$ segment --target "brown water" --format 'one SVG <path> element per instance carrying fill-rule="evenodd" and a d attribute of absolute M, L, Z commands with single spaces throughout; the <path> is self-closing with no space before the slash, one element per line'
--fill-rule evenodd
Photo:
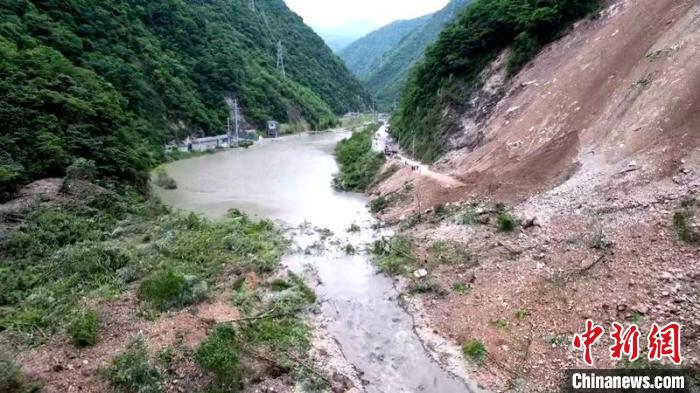
<path fill-rule="evenodd" d="M 376 223 L 366 208 L 367 199 L 361 194 L 335 192 L 331 186 L 332 175 L 338 170 L 332 152 L 337 142 L 350 134 L 337 132 L 314 135 L 304 135 L 264 142 L 248 150 L 233 150 L 169 164 L 165 169 L 178 183 L 178 190 L 160 192 L 162 199 L 173 206 L 202 213 L 214 218 L 220 218 L 231 208 L 238 208 L 250 214 L 280 221 L 290 227 L 297 227 L 306 221 L 306 227 L 295 232 L 296 247 L 284 258 L 283 263 L 294 268 L 310 265 L 316 270 L 321 284 L 316 288 L 325 315 L 330 321 L 328 328 L 340 344 L 345 356 L 362 374 L 367 392 L 472 392 L 464 383 L 442 369 L 429 357 L 413 330 L 412 319 L 398 304 L 398 294 L 391 279 L 377 273 L 365 252 L 347 256 L 343 249 L 346 244 L 353 244 L 357 250 L 364 250 L 367 244 L 383 234 L 371 227 Z M 334 232 L 332 246 L 310 254 L 304 249 L 319 238 L 309 227 L 327 228 Z M 356 223 L 363 229 L 360 233 L 348 233 L 347 228 Z"/>

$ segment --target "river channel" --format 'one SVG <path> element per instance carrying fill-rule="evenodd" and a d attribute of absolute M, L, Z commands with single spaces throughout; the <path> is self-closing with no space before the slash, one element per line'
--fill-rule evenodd
<path fill-rule="evenodd" d="M 444 370 L 431 358 L 414 332 L 412 319 L 398 304 L 399 295 L 391 279 L 377 272 L 365 250 L 366 245 L 383 234 L 366 207 L 368 200 L 364 195 L 338 192 L 331 187 L 332 176 L 338 170 L 333 155 L 334 146 L 349 132 L 331 132 L 313 135 L 306 134 L 264 141 L 249 149 L 237 149 L 168 164 L 166 170 L 177 181 L 178 189 L 170 191 L 160 190 L 160 196 L 167 203 L 178 208 L 199 212 L 215 219 L 220 218 L 233 207 L 252 215 L 277 221 L 290 228 L 301 228 L 294 239 L 295 245 L 281 262 L 292 269 L 312 265 L 318 276 L 317 293 L 322 302 L 322 311 L 329 321 L 328 329 L 340 345 L 345 358 L 361 372 L 366 392 L 472 392 L 465 383 Z M 309 247 L 318 240 L 316 235 L 310 239 L 311 230 L 302 228 L 328 229 L 332 234 L 334 246 L 318 248 L 318 252 L 310 252 Z M 349 256 L 345 249 L 349 244 L 359 252 Z M 347 230 L 354 224 L 362 228 L 359 232 Z"/>

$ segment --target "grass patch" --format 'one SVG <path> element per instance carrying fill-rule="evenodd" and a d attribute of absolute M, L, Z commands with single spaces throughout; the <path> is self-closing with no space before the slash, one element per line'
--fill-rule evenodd
<path fill-rule="evenodd" d="M 643 314 L 637 311 L 632 311 L 632 312 L 627 319 L 630 322 L 636 324 L 640 324 L 644 321 L 644 317 L 645 318 Z"/>
<path fill-rule="evenodd" d="M 568 341 L 567 341 L 566 337 L 561 336 L 557 335 L 547 336 L 546 341 L 548 342 L 550 346 L 554 348 L 559 347 L 566 346 Z"/>
<path fill-rule="evenodd" d="M 512 214 L 505 210 L 502 210 L 498 215 L 497 219 L 497 223 L 499 231 L 504 232 L 513 232 L 518 225 L 518 221 Z"/>
<path fill-rule="evenodd" d="M 383 152 L 377 153 L 372 150 L 372 141 L 373 135 L 378 128 L 378 124 L 374 123 L 367 126 L 361 131 L 353 133 L 351 137 L 340 142 L 336 147 L 335 154 L 339 167 L 339 172 L 334 179 L 333 183 L 336 189 L 344 191 L 355 191 L 362 192 L 366 190 L 380 170 L 385 160 Z"/>
<path fill-rule="evenodd" d="M 435 280 L 425 279 L 416 281 L 411 284 L 408 289 L 410 294 L 434 294 L 438 296 L 443 296 L 446 294 L 444 290 Z"/>
<path fill-rule="evenodd" d="M 508 323 L 506 320 L 502 319 L 496 319 L 494 320 L 489 321 L 489 322 L 490 325 L 500 330 L 504 330 L 507 329 L 508 325 Z"/>
<path fill-rule="evenodd" d="M 193 276 L 187 276 L 178 272 L 172 268 L 165 268 L 165 269 L 154 272 L 142 281 L 139 288 L 139 297 L 149 303 L 158 310 L 163 311 L 174 309 L 179 309 L 196 303 L 200 301 L 206 296 L 207 288 L 206 283 Z"/>
<path fill-rule="evenodd" d="M 516 319 L 520 320 L 524 320 L 531 316 L 531 312 L 529 310 L 523 309 L 518 309 L 520 310 L 516 310 L 515 315 Z"/>
<path fill-rule="evenodd" d="M 217 150 L 208 149 L 199 151 L 200 150 L 182 151 L 178 150 L 180 149 L 174 149 L 165 153 L 162 161 L 166 163 L 171 162 L 193 158 L 207 155 L 216 154 Z"/>
<path fill-rule="evenodd" d="M 98 340 L 98 332 L 100 324 L 100 316 L 95 310 L 91 310 L 81 310 L 74 318 L 71 322 L 68 328 L 68 332 L 75 346 L 80 347 L 86 347 L 95 345 Z"/>
<path fill-rule="evenodd" d="M 135 392 L 142 393 L 156 393 L 161 391 L 163 377 L 159 370 L 151 365 L 148 355 L 148 348 L 141 337 L 132 342 L 125 351 L 113 359 L 110 366 L 103 371 L 104 377 L 116 392 L 131 393 Z"/>
<path fill-rule="evenodd" d="M 466 284 L 462 282 L 454 282 L 452 286 L 453 291 L 460 293 L 465 293 L 469 288 L 470 287 Z"/>
<path fill-rule="evenodd" d="M 438 241 L 433 241 L 428 249 L 430 263 L 434 265 L 450 264 L 471 265 L 474 263 L 474 257 L 468 249 L 459 244 L 454 242 Z"/>
<path fill-rule="evenodd" d="M 394 236 L 394 237 L 381 239 L 374 242 L 371 250 L 375 264 L 379 267 L 380 271 L 391 276 L 406 274 L 408 266 L 415 261 L 414 252 L 414 244 L 410 238 L 403 236 Z"/>
<path fill-rule="evenodd" d="M 483 342 L 479 340 L 471 340 L 463 345 L 463 352 L 466 358 L 467 358 L 476 364 L 479 365 L 483 364 L 488 354 L 488 352 Z"/>
<path fill-rule="evenodd" d="M 695 213 L 692 204 L 686 201 L 681 208 L 674 213 L 673 221 L 675 229 L 679 239 L 683 242 L 690 244 L 696 244 L 700 240 L 700 236 L 694 226 Z"/>

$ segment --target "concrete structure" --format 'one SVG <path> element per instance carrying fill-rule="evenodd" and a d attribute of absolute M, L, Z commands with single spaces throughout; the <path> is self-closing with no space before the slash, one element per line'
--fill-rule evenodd
<path fill-rule="evenodd" d="M 279 123 L 273 120 L 269 120 L 268 122 L 267 120 L 267 136 L 271 138 L 275 138 L 278 136 L 279 132 Z"/>

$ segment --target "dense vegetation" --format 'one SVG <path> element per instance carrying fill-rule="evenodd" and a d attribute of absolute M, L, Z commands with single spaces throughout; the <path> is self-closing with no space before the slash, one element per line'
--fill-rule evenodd
<path fill-rule="evenodd" d="M 556 38 L 560 33 L 574 22 L 596 10 L 599 6 L 599 0 L 474 0 L 454 23 L 447 26 L 436 43 L 427 50 L 424 60 L 415 66 L 403 92 L 399 107 L 392 120 L 392 130 L 402 145 L 407 146 L 415 141 L 415 151 L 419 158 L 428 161 L 435 160 L 442 151 L 440 136 L 442 110 L 447 106 L 459 107 L 465 99 L 466 94 L 478 81 L 478 74 L 505 48 L 511 49 L 508 61 L 508 70 L 512 74 L 536 54 L 542 46 Z"/>
<path fill-rule="evenodd" d="M 426 22 L 433 15 L 428 15 L 414 19 L 395 21 L 355 41 L 340 52 L 339 55 L 351 71 L 362 80 L 366 78 L 372 71 L 376 67 L 381 66 L 386 53 L 393 49 L 405 36 Z"/>
<path fill-rule="evenodd" d="M 360 131 L 355 133 L 349 138 L 343 140 L 336 147 L 335 154 L 339 167 L 339 172 L 334 179 L 334 184 L 337 189 L 347 191 L 365 191 L 381 168 L 385 160 L 383 152 L 378 153 L 372 150 L 372 139 L 374 134 L 377 130 L 379 124 L 370 124 Z"/>
<path fill-rule="evenodd" d="M 426 48 L 435 41 L 445 24 L 453 20 L 457 15 L 471 0 L 451 0 L 446 7 L 432 15 L 425 21 L 402 38 L 398 44 L 385 54 L 381 60 L 372 65 L 372 71 L 362 78 L 364 84 L 373 95 L 379 108 L 383 110 L 393 109 L 395 103 L 400 96 L 401 90 L 405 84 L 412 66 L 423 57 Z"/>
<path fill-rule="evenodd" d="M 65 326 L 78 345 L 91 345 L 97 340 L 92 336 L 100 319 L 90 311 L 81 310 L 81 299 L 110 297 L 126 289 L 134 283 L 139 283 L 138 294 L 144 305 L 156 311 L 178 309 L 198 301 L 207 296 L 210 283 L 222 269 L 241 274 L 249 271 L 270 272 L 276 268 L 285 243 L 271 222 L 263 221 L 255 222 L 234 211 L 221 221 L 211 222 L 195 215 L 173 212 L 155 201 L 144 201 L 136 192 L 120 189 L 112 191 L 97 188 L 97 193 L 83 192 L 80 201 L 67 206 L 44 207 L 32 213 L 23 227 L 11 233 L 0 245 L 0 254 L 4 261 L 0 269 L 0 338 L 12 338 L 31 343 L 40 342 Z"/>
<path fill-rule="evenodd" d="M 363 89 L 341 62 L 298 16 L 289 11 L 282 0 L 258 1 L 252 10 L 247 0 L 184 1 L 178 0 L 136 1 L 72 0 L 60 1 L 0 0 L 0 199 L 5 198 L 21 184 L 44 176 L 61 176 L 77 156 L 94 160 L 101 175 L 142 183 L 146 181 L 145 171 L 160 159 L 159 145 L 190 133 L 211 134 L 222 132 L 229 111 L 224 97 L 239 97 L 247 120 L 260 127 L 269 118 L 285 121 L 306 120 L 313 128 L 322 128 L 335 123 L 335 114 L 367 108 L 370 100 Z M 279 39 L 284 42 L 287 79 L 276 70 L 276 44 Z"/>

